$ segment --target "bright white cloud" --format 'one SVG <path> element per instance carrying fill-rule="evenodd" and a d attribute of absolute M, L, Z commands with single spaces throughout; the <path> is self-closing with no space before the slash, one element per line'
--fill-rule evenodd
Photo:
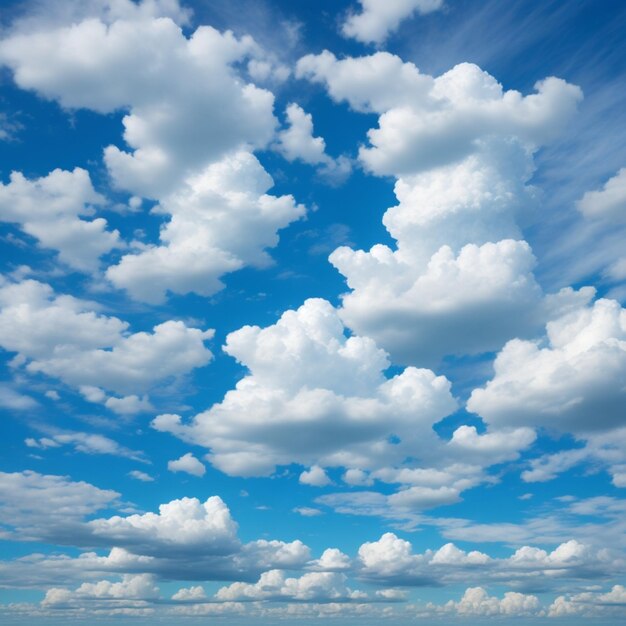
<path fill-rule="evenodd" d="M 327 154 L 324 138 L 313 136 L 313 122 L 311 114 L 307 113 L 297 104 L 291 102 L 286 109 L 286 115 L 288 127 L 277 134 L 276 148 L 288 161 L 300 160 L 311 165 L 317 165 L 321 176 L 335 183 L 343 182 L 350 173 L 351 169 L 351 163 L 345 156 L 334 159 Z"/>
<path fill-rule="evenodd" d="M 56 169 L 44 177 L 28 180 L 21 172 L 12 172 L 8 184 L 0 184 L 0 220 L 19 224 L 22 230 L 36 239 L 42 247 L 57 250 L 60 260 L 76 270 L 91 271 L 97 268 L 100 256 L 115 247 L 121 247 L 118 231 L 107 230 L 107 221 L 100 217 L 89 220 L 82 218 L 94 216 L 97 206 L 104 205 L 105 199 L 93 189 L 88 172 L 76 167 L 72 172 Z"/>
<path fill-rule="evenodd" d="M 217 555 L 232 553 L 238 549 L 239 542 L 236 536 L 237 525 L 231 517 L 229 509 L 218 496 L 212 496 L 202 503 L 197 498 L 184 498 L 172 501 L 159 507 L 159 513 L 136 514 L 125 517 L 118 516 L 93 520 L 87 524 L 94 537 L 104 539 L 116 545 L 126 547 L 135 553 L 155 556 L 183 554 L 213 554 Z"/>
<path fill-rule="evenodd" d="M 396 30 L 401 22 L 415 13 L 423 15 L 439 10 L 444 5 L 444 0 L 358 0 L 361 6 L 361 13 L 350 13 L 342 26 L 342 33 L 347 37 L 353 38 L 364 43 L 373 43 L 380 44 L 386 39 L 388 35 Z"/>
<path fill-rule="evenodd" d="M 504 593 L 502 598 L 488 595 L 487 591 L 481 587 L 467 588 L 462 597 L 458 602 L 451 600 L 441 608 L 446 612 L 453 612 L 461 616 L 514 616 L 537 615 L 541 608 L 538 596 L 509 591 Z M 434 608 L 432 604 L 428 608 Z"/>
<path fill-rule="evenodd" d="M 498 355 L 494 363 L 495 377 L 483 388 L 474 390 L 468 402 L 469 409 L 480 414 L 488 423 L 497 426 L 535 426 L 583 435 L 617 428 L 623 424 L 623 408 L 626 401 L 626 391 L 623 382 L 626 371 L 626 312 L 616 301 L 601 299 L 590 305 L 582 305 L 547 324 L 547 341 L 545 345 L 516 339 L 509 342 Z"/>
<path fill-rule="evenodd" d="M 332 482 L 326 473 L 324 469 L 316 465 L 309 470 L 302 472 L 299 478 L 299 483 L 320 487 L 328 485 Z"/>
<path fill-rule="evenodd" d="M 216 595 L 217 599 L 226 601 L 247 600 L 267 600 L 334 601 L 362 600 L 368 598 L 366 593 L 354 590 L 346 586 L 347 578 L 344 574 L 332 572 L 315 572 L 307 573 L 298 578 L 289 578 L 281 570 L 272 570 L 262 574 L 256 584 L 236 583 L 219 589 Z"/>
<path fill-rule="evenodd" d="M 450 393 L 448 381 L 429 370 L 410 368 L 388 380 L 381 374 L 388 365 L 387 356 L 369 338 L 354 336 L 347 339 L 337 312 L 325 300 L 311 299 L 295 311 L 286 311 L 275 325 L 264 328 L 247 326 L 227 336 L 225 351 L 251 370 L 224 399 L 185 425 L 178 415 L 161 415 L 154 420 L 153 427 L 211 449 L 208 457 L 216 467 L 232 475 L 255 475 L 271 473 L 276 465 L 297 462 L 307 466 L 341 466 L 361 468 L 402 461 L 407 455 L 428 454 L 438 442 L 431 425 L 455 409 L 456 404 Z"/>
<path fill-rule="evenodd" d="M 586 192 L 577 205 L 580 211 L 588 218 L 599 218 L 617 222 L 622 222 L 626 221 L 626 168 L 622 168 L 611 178 L 606 182 L 602 189 L 593 191 Z"/>
<path fill-rule="evenodd" d="M 50 286 L 33 280 L 26 280 L 19 283 L 3 282 L 0 286 L 0 344 L 6 351 L 17 352 L 28 373 L 46 373 L 82 390 L 87 398 L 95 402 L 106 402 L 108 407 L 123 414 L 149 408 L 146 399 L 128 397 L 108 399 L 101 388 L 121 394 L 147 391 L 158 382 L 182 376 L 193 368 L 206 365 L 213 356 L 203 343 L 213 335 L 213 330 L 205 331 L 188 327 L 181 321 L 168 321 L 154 327 L 153 332 L 128 333 L 128 324 L 114 317 L 109 317 L 95 312 L 93 304 L 68 296 L 55 294 Z"/>
<path fill-rule="evenodd" d="M 120 12 L 108 24 L 93 16 L 66 26 L 41 25 L 28 31 L 9 34 L 0 45 L 0 60 L 13 70 L 15 81 L 21 88 L 34 90 L 68 108 L 88 108 L 102 113 L 130 109 L 123 119 L 125 140 L 131 153 L 110 145 L 105 151 L 105 160 L 115 184 L 140 196 L 160 197 L 188 175 L 244 145 L 263 146 L 271 139 L 275 125 L 272 93 L 241 81 L 231 66 L 256 52 L 257 46 L 249 36 L 238 40 L 231 32 L 222 33 L 208 26 L 201 26 L 188 39 L 176 23 L 167 17 L 156 18 L 146 11 L 131 18 Z"/>
<path fill-rule="evenodd" d="M 120 262 L 107 270 L 107 278 L 116 286 L 127 290 L 133 298 L 152 303 L 162 302 L 167 291 L 180 294 L 194 292 L 208 296 L 224 287 L 219 277 L 248 265 L 259 267 L 266 266 L 272 262 L 265 249 L 278 244 L 277 231 L 305 214 L 305 208 L 288 195 L 277 197 L 266 193 L 273 185 L 273 180 L 253 155 L 247 152 L 239 152 L 207 167 L 161 200 L 159 211 L 171 215 L 171 219 L 162 227 L 160 235 L 161 245 L 142 246 L 135 252 L 123 256 Z"/>
<path fill-rule="evenodd" d="M 506 92 L 493 77 L 471 64 L 461 64 L 437 78 L 421 74 L 417 68 L 388 53 L 340 60 L 326 52 L 301 58 L 297 75 L 325 84 L 334 101 L 347 101 L 354 110 L 380 113 L 379 128 L 368 131 L 370 146 L 360 148 L 360 161 L 375 174 L 396 176 L 395 192 L 399 204 L 387 210 L 382 221 L 397 243 L 396 251 L 385 245 L 376 245 L 368 252 L 342 247 L 331 254 L 330 261 L 345 276 L 351 291 L 343 297 L 342 318 L 353 331 L 369 336 L 390 353 L 395 362 L 428 365 L 449 354 L 460 355 L 495 350 L 512 336 L 531 336 L 540 329 L 551 307 L 559 307 L 558 299 L 547 299 L 533 277 L 534 258 L 517 225 L 517 216 L 536 203 L 535 190 L 527 185 L 533 170 L 532 153 L 555 136 L 582 96 L 578 88 L 552 77 L 538 84 L 538 94 L 525 96 L 513 91 Z"/>
<path fill-rule="evenodd" d="M 182 472 L 199 477 L 203 476 L 206 472 L 205 466 L 191 453 L 186 453 L 178 459 L 169 461 L 167 467 L 172 472 Z"/>

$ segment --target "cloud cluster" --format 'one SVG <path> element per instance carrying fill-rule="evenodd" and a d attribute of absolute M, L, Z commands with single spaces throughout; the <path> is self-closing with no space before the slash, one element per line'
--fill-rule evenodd
<path fill-rule="evenodd" d="M 100 217 L 90 220 L 83 218 L 94 216 L 97 207 L 105 204 L 105 199 L 94 190 L 88 172 L 80 167 L 70 171 L 56 169 L 44 177 L 29 181 L 21 172 L 12 172 L 8 184 L 0 184 L 0 221 L 17 223 L 25 233 L 37 239 L 40 245 L 57 251 L 62 262 L 77 270 L 92 271 L 97 269 L 100 256 L 116 247 L 122 247 L 118 231 L 107 230 L 107 221 Z"/>
<path fill-rule="evenodd" d="M 167 292 L 182 294 L 193 292 L 207 296 L 219 291 L 223 287 L 220 276 L 248 265 L 262 267 L 272 263 L 265 249 L 278 243 L 277 231 L 303 216 L 306 209 L 289 195 L 277 197 L 266 193 L 273 185 L 273 180 L 251 153 L 242 150 L 208 166 L 200 173 L 188 179 L 170 194 L 161 199 L 158 210 L 172 217 L 161 229 L 159 245 L 140 245 L 139 249 L 122 257 L 119 263 L 108 268 L 106 276 L 116 286 L 127 290 L 133 298 L 155 304 L 163 301 Z"/>
<path fill-rule="evenodd" d="M 155 326 L 152 332 L 128 333 L 128 324 L 116 318 L 97 313 L 93 304 L 70 296 L 55 294 L 50 286 L 34 280 L 25 280 L 15 283 L 4 280 L 0 285 L 0 346 L 8 351 L 17 353 L 16 366 L 24 365 L 27 372 L 47 374 L 81 390 L 87 399 L 104 403 L 115 412 L 126 413 L 151 407 L 143 400 L 134 394 L 147 392 L 157 383 L 182 376 L 194 368 L 206 365 L 213 356 L 203 343 L 214 335 L 212 330 L 204 331 L 188 327 L 181 321 L 168 321 Z M 108 398 L 102 389 L 121 394 L 124 398 Z"/>
<path fill-rule="evenodd" d="M 297 64 L 298 76 L 324 85 L 334 101 L 346 101 L 356 111 L 380 113 L 378 128 L 368 131 L 370 146 L 362 146 L 358 155 L 363 166 L 374 174 L 396 176 L 395 194 L 400 204 L 388 209 L 382 221 L 397 243 L 396 251 L 381 243 L 368 251 L 356 251 L 344 246 L 331 253 L 330 262 L 345 276 L 351 291 L 343 297 L 342 318 L 353 331 L 372 337 L 399 363 L 432 364 L 448 354 L 460 355 L 495 350 L 512 336 L 530 336 L 539 330 L 549 311 L 558 301 L 547 302 L 533 275 L 535 260 L 517 225 L 518 216 L 536 203 L 534 190 L 527 184 L 533 170 L 532 153 L 555 137 L 574 112 L 582 94 L 578 88 L 553 77 L 537 84 L 537 93 L 525 96 L 515 91 L 505 91 L 493 77 L 471 64 L 460 64 L 437 78 L 420 73 L 416 67 L 388 53 L 340 60 L 328 52 L 303 57 Z"/>
<path fill-rule="evenodd" d="M 344 36 L 353 38 L 364 43 L 372 43 L 381 44 L 390 34 L 396 30 L 401 22 L 415 13 L 422 15 L 436 11 L 442 8 L 445 0 L 359 0 L 361 7 L 361 13 L 350 13 L 342 25 L 342 32 Z"/>
<path fill-rule="evenodd" d="M 171 433 L 187 441 L 210 448 L 209 458 L 216 467 L 232 475 L 262 475 L 271 473 L 277 465 L 296 462 L 306 466 L 369 468 L 402 461 L 407 455 L 425 454 L 438 442 L 432 425 L 454 410 L 457 404 L 450 393 L 449 382 L 429 370 L 409 368 L 390 379 L 382 374 L 388 366 L 387 356 L 369 338 L 356 336 L 346 338 L 343 325 L 333 307 L 326 300 L 310 299 L 298 309 L 285 312 L 276 324 L 264 328 L 246 326 L 228 335 L 224 349 L 250 371 L 224 399 L 185 424 L 179 415 L 160 415 L 152 423 L 157 430 Z M 319 469 L 305 475 L 319 484 Z"/>
<path fill-rule="evenodd" d="M 33 22 L 28 29 L 15 27 L 0 44 L 0 62 L 11 69 L 18 86 L 59 102 L 65 109 L 85 108 L 104 114 L 123 110 L 124 139 L 129 151 L 112 144 L 103 150 L 105 163 L 115 186 L 136 196 L 159 200 L 156 211 L 171 217 L 161 229 L 159 244 L 134 242 L 134 249 L 107 270 L 107 277 L 115 286 L 127 290 L 131 297 L 151 303 L 161 302 L 168 291 L 182 295 L 193 291 L 208 296 L 222 288 L 220 276 L 248 265 L 265 266 L 270 260 L 265 249 L 277 245 L 277 231 L 302 216 L 306 210 L 290 196 L 275 197 L 267 194 L 274 182 L 250 151 L 267 146 L 273 139 L 277 122 L 273 114 L 274 94 L 245 81 L 237 68 L 248 59 L 266 63 L 265 54 L 249 35 L 239 39 L 229 31 L 222 33 L 209 26 L 200 26 L 188 38 L 172 18 L 184 21 L 185 12 L 176 2 L 143 2 L 138 5 L 120 1 L 103 12 L 92 6 L 91 16 L 78 13 L 65 23 Z M 73 217 L 73 230 L 63 229 L 63 237 L 71 236 L 68 244 L 53 241 L 54 229 L 41 229 L 44 245 L 64 246 L 63 254 L 78 264 L 79 254 L 97 256 L 117 243 L 116 234 L 105 232 L 103 219 L 87 222 Z M 78 230 L 92 232 L 92 246 L 84 237 L 77 242 Z M 342 169 L 331 160 L 324 165 L 335 173 Z M 11 185 L 24 187 L 25 182 L 17 177 Z M 74 201 L 70 208 L 76 213 L 81 207 Z M 87 196 L 84 200 L 97 201 L 98 197 Z M 86 173 L 75 170 L 75 178 Z M 95 241 L 95 234 L 106 241 Z"/>

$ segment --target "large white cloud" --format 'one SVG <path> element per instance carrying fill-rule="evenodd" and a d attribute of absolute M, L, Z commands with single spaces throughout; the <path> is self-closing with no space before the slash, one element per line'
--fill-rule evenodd
<path fill-rule="evenodd" d="M 536 84 L 537 93 L 525 96 L 516 91 L 505 91 L 492 76 L 471 63 L 462 63 L 438 77 L 424 75 L 411 63 L 404 63 L 396 56 L 382 52 L 370 56 L 338 60 L 332 53 L 325 51 L 318 55 L 308 55 L 298 61 L 297 75 L 324 84 L 333 98 L 338 101 L 346 100 L 355 110 L 380 112 L 379 127 L 368 132 L 370 147 L 363 146 L 360 151 L 360 159 L 366 168 L 379 175 L 406 176 L 460 160 L 476 151 L 482 139 L 489 137 L 518 138 L 530 147 L 543 145 L 560 131 L 575 111 L 582 94 L 579 88 L 553 76 Z"/>
<path fill-rule="evenodd" d="M 350 13 L 342 26 L 342 31 L 345 36 L 354 38 L 365 43 L 382 43 L 390 33 L 397 29 L 401 21 L 415 13 L 426 14 L 440 9 L 444 5 L 444 0 L 358 0 L 363 10 L 359 13 Z"/>
<path fill-rule="evenodd" d="M 151 556 L 168 556 L 180 554 L 228 554 L 238 550 L 239 542 L 236 536 L 237 526 L 231 516 L 228 508 L 219 496 L 212 496 L 202 503 L 197 498 L 184 498 L 172 501 L 159 507 L 159 513 L 149 513 L 98 519 L 86 524 L 95 537 L 106 538 L 107 542 L 124 547 L 128 547 L 135 553 Z"/>
<path fill-rule="evenodd" d="M 207 167 L 199 174 L 189 179 L 160 202 L 159 211 L 172 216 L 162 228 L 160 235 L 161 245 L 142 245 L 137 251 L 123 256 L 120 262 L 107 270 L 107 278 L 117 287 L 126 289 L 133 298 L 152 303 L 162 302 L 167 291 L 183 294 L 193 291 L 202 295 L 210 295 L 224 287 L 219 277 L 249 264 L 260 268 L 272 262 L 265 249 L 278 243 L 277 231 L 303 216 L 306 209 L 289 195 L 278 197 L 266 194 L 273 185 L 273 180 L 253 155 L 247 152 L 239 152 Z"/>
<path fill-rule="evenodd" d="M 274 95 L 242 79 L 236 66 L 251 58 L 264 59 L 266 55 L 248 35 L 238 39 L 229 31 L 222 33 L 209 26 L 200 26 L 188 38 L 170 16 L 185 18 L 177 3 L 144 2 L 133 9 L 122 1 L 104 11 L 94 4 L 91 17 L 70 11 L 67 24 L 36 22 L 27 29 L 15 27 L 0 44 L 0 62 L 12 69 L 17 85 L 59 102 L 64 108 L 88 108 L 103 114 L 124 110 L 124 136 L 129 152 L 113 144 L 104 150 L 104 159 L 115 186 L 132 194 L 159 200 L 157 211 L 172 217 L 161 229 L 159 245 L 135 242 L 135 250 L 108 269 L 107 276 L 117 287 L 126 289 L 131 296 L 154 304 L 163 300 L 167 291 L 184 294 L 194 291 L 207 296 L 221 289 L 220 276 L 248 265 L 265 266 L 270 260 L 265 250 L 278 242 L 277 231 L 302 216 L 306 210 L 290 196 L 273 197 L 267 194 L 274 182 L 250 151 L 270 144 L 277 122 L 273 114 Z M 325 169 L 339 170 L 331 158 Z M 92 230 L 103 225 L 93 221 Z"/>
<path fill-rule="evenodd" d="M 469 409 L 480 414 L 488 423 L 497 426 L 533 426 L 584 436 L 622 426 L 626 399 L 624 380 L 626 373 L 626 311 L 614 300 L 600 299 L 591 305 L 582 305 L 547 324 L 547 340 L 545 344 L 515 339 L 509 342 L 498 355 L 494 363 L 495 375 L 484 387 L 473 391 L 468 403 Z"/>
<path fill-rule="evenodd" d="M 9 184 L 0 184 L 0 220 L 19 224 L 23 231 L 37 239 L 41 246 L 58 251 L 60 260 L 77 270 L 93 270 L 97 268 L 99 256 L 120 245 L 118 231 L 107 231 L 107 221 L 99 217 L 91 220 L 81 219 L 94 215 L 96 206 L 104 204 L 104 198 L 93 189 L 88 172 L 76 167 L 73 171 L 54 170 L 44 177 L 29 181 L 21 172 L 12 172 Z"/>
<path fill-rule="evenodd" d="M 275 125 L 272 93 L 241 81 L 231 66 L 258 50 L 250 37 L 238 39 L 229 32 L 223 34 L 208 26 L 199 27 L 188 39 L 172 19 L 144 11 L 134 14 L 118 11 L 107 14 L 108 22 L 100 15 L 65 25 L 40 25 L 23 32 L 9 33 L 0 46 L 0 61 L 11 68 L 18 86 L 36 91 L 68 108 L 89 108 L 104 114 L 118 110 L 130 110 L 124 118 L 124 138 L 133 152 L 125 152 L 112 145 L 105 150 L 105 161 L 117 185 L 140 195 L 158 198 L 189 173 L 244 145 L 263 146 L 271 139 Z"/>
<path fill-rule="evenodd" d="M 158 382 L 181 376 L 193 369 L 207 364 L 213 356 L 203 343 L 212 336 L 213 332 L 190 328 L 180 321 L 168 321 L 155 326 L 152 332 L 128 333 L 128 324 L 116 318 L 97 313 L 93 304 L 70 296 L 56 295 L 50 286 L 34 280 L 12 283 L 5 280 L 0 286 L 0 346 L 8 351 L 18 353 L 17 365 L 23 364 L 30 373 L 43 373 L 79 388 L 95 401 L 107 401 L 106 394 L 97 392 L 101 388 L 125 395 L 148 391 Z M 123 401 L 121 407 L 109 403 L 111 409 L 126 412 L 128 408 Z"/>
<path fill-rule="evenodd" d="M 266 328 L 246 326 L 228 336 L 224 350 L 251 370 L 224 399 L 186 424 L 176 415 L 162 415 L 153 420 L 154 427 L 211 449 L 208 457 L 216 467 L 232 475 L 259 475 L 271 473 L 277 465 L 295 462 L 305 465 L 338 466 L 365 468 L 400 462 L 409 455 L 430 454 L 438 439 L 431 426 L 456 408 L 456 403 L 450 393 L 448 381 L 429 370 L 410 368 L 387 380 L 382 373 L 388 366 L 387 356 L 369 338 L 354 336 L 346 339 L 343 326 L 335 310 L 327 301 L 312 298 L 297 310 L 285 312 L 277 323 Z"/>
<path fill-rule="evenodd" d="M 527 184 L 533 172 L 532 153 L 553 138 L 574 111 L 581 96 L 580 89 L 552 77 L 538 85 L 538 93 L 526 97 L 515 91 L 505 92 L 495 79 L 472 64 L 461 64 L 437 78 L 421 74 L 415 66 L 387 53 L 340 60 L 327 52 L 302 58 L 298 64 L 298 75 L 325 84 L 334 101 L 346 100 L 354 110 L 380 113 L 379 128 L 369 131 L 370 147 L 361 147 L 360 162 L 375 174 L 396 176 L 395 192 L 399 204 L 387 210 L 382 221 L 397 243 L 396 251 L 385 245 L 376 245 L 368 252 L 341 247 L 329 259 L 346 278 L 351 291 L 343 297 L 342 318 L 356 332 L 373 337 L 398 363 L 431 364 L 447 354 L 463 354 L 497 350 L 510 336 L 530 336 L 539 330 L 550 308 L 560 306 L 558 299 L 546 300 L 532 273 L 536 261 L 517 224 L 518 215 L 536 204 L 535 190 Z"/>

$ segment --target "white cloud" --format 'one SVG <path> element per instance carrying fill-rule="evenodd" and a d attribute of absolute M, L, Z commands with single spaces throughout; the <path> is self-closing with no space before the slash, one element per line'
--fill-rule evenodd
<path fill-rule="evenodd" d="M 168 469 L 172 472 L 182 472 L 199 477 L 203 476 L 206 472 L 205 466 L 191 453 L 187 453 L 175 460 L 168 461 Z"/>
<path fill-rule="evenodd" d="M 29 181 L 21 172 L 12 172 L 8 184 L 0 184 L 0 221 L 18 223 L 24 232 L 37 239 L 41 246 L 58 251 L 60 260 L 76 270 L 89 271 L 97 269 L 100 256 L 116 247 L 122 247 L 118 231 L 107 230 L 107 221 L 100 217 L 89 220 L 81 218 L 94 216 L 97 206 L 104 205 L 105 199 L 93 189 L 88 172 L 80 168 L 69 171 L 56 169 L 44 177 Z"/>
<path fill-rule="evenodd" d="M 10 33 L 0 47 L 0 60 L 13 70 L 15 80 L 19 87 L 32 90 L 69 108 L 88 108 L 102 113 L 130 109 L 123 119 L 125 140 L 132 151 L 127 152 L 110 145 L 105 151 L 105 160 L 115 184 L 138 195 L 160 197 L 188 175 L 246 144 L 261 147 L 271 139 L 275 125 L 272 93 L 241 81 L 231 66 L 256 53 L 257 47 L 250 37 L 237 38 L 230 32 L 222 33 L 208 26 L 201 26 L 188 39 L 170 18 L 156 18 L 148 12 L 131 17 L 118 13 L 108 24 L 95 17 L 64 25 L 40 25 L 25 32 Z"/>
<path fill-rule="evenodd" d="M 468 63 L 460 64 L 437 78 L 421 74 L 413 63 L 404 63 L 396 56 L 383 52 L 365 57 L 338 60 L 333 54 L 325 51 L 318 55 L 308 55 L 298 61 L 297 76 L 325 85 L 334 101 L 346 100 L 355 110 L 380 112 L 379 127 L 368 132 L 370 147 L 362 146 L 359 155 L 365 167 L 375 174 L 402 177 L 462 160 L 480 148 L 482 138 L 518 139 L 533 150 L 555 137 L 575 111 L 582 94 L 579 88 L 554 77 L 536 83 L 537 93 L 525 96 L 514 90 L 505 92 L 495 79 L 475 65 Z"/>
<path fill-rule="evenodd" d="M 272 570 L 262 574 L 258 582 L 254 584 L 241 583 L 237 582 L 218 590 L 216 598 L 223 601 L 252 600 L 271 600 L 330 601 L 347 601 L 355 599 L 361 600 L 367 598 L 367 594 L 352 590 L 346 586 L 347 577 L 343 574 L 332 572 L 315 572 L 307 573 L 298 578 L 288 578 L 282 570 Z"/>
<path fill-rule="evenodd" d="M 294 507 L 293 511 L 304 517 L 314 517 L 324 514 L 321 510 L 311 507 Z"/>
<path fill-rule="evenodd" d="M 136 553 L 154 556 L 183 554 L 190 555 L 212 554 L 216 555 L 232 553 L 239 548 L 239 542 L 236 536 L 237 524 L 233 521 L 228 508 L 218 496 L 212 496 L 202 503 L 197 498 L 182 498 L 159 506 L 159 513 L 136 514 L 125 517 L 118 516 L 94 520 L 86 524 L 95 537 L 99 537 L 118 546 L 126 547 Z"/>
<path fill-rule="evenodd" d="M 601 190 L 590 191 L 585 193 L 579 201 L 577 205 L 579 210 L 588 218 L 600 218 L 620 223 L 626 221 L 626 168 L 622 168 L 611 178 L 607 181 Z"/>
<path fill-rule="evenodd" d="M 30 470 L 20 472 L 10 473 L 0 472 L 0 520 L 4 527 L 13 528 L 13 531 L 2 530 L 0 534 L 7 536 L 14 534 L 26 539 L 50 536 L 54 539 L 66 532 L 71 533 L 75 523 L 85 516 L 112 505 L 116 502 L 120 494 L 111 490 L 104 490 L 82 481 L 76 482 L 65 476 L 44 475 Z"/>
<path fill-rule="evenodd" d="M 40 405 L 34 398 L 19 392 L 8 385 L 4 384 L 0 386 L 0 408 L 20 411 L 24 411 L 36 408 Z"/>
<path fill-rule="evenodd" d="M 179 589 L 172 597 L 173 600 L 184 601 L 190 601 L 206 599 L 206 594 L 202 586 L 193 586 L 192 587 Z"/>
<path fill-rule="evenodd" d="M 154 478 L 148 474 L 142 471 L 136 470 L 132 470 L 127 474 L 131 477 L 142 482 L 154 482 Z"/>
<path fill-rule="evenodd" d="M 288 127 L 277 133 L 276 149 L 289 161 L 300 160 L 311 165 L 318 165 L 320 175 L 335 183 L 342 182 L 351 173 L 351 163 L 345 156 L 334 159 L 327 154 L 324 138 L 313 136 L 313 122 L 311 114 L 307 113 L 297 104 L 292 103 L 287 106 L 286 113 Z"/>
<path fill-rule="evenodd" d="M 441 608 L 447 612 L 453 612 L 461 616 L 514 616 L 537 615 L 541 608 L 539 600 L 535 595 L 524 594 L 510 591 L 504 593 L 503 598 L 488 595 L 487 591 L 481 587 L 467 588 L 462 597 L 458 602 L 451 600 Z M 434 608 L 432 604 L 428 607 Z"/>
<path fill-rule="evenodd" d="M 319 487 L 326 486 L 332 483 L 332 482 L 326 473 L 324 469 L 316 465 L 314 465 L 310 470 L 302 472 L 299 478 L 300 483 Z"/>
<path fill-rule="evenodd" d="M 444 0 L 359 0 L 361 7 L 361 13 L 350 13 L 342 26 L 342 32 L 344 36 L 353 38 L 364 43 L 373 43 L 380 44 L 387 38 L 390 33 L 394 32 L 402 21 L 415 13 L 423 15 L 439 10 L 443 7 Z"/>
<path fill-rule="evenodd" d="M 214 332 L 189 328 L 181 321 L 168 321 L 154 327 L 153 332 L 128 333 L 128 324 L 116 318 L 98 314 L 91 303 L 68 296 L 55 294 L 49 286 L 33 280 L 26 280 L 19 283 L 0 282 L 0 344 L 5 350 L 18 353 L 28 372 L 41 373 L 58 378 L 70 385 L 81 389 L 91 401 L 106 403 L 109 408 L 121 413 L 126 413 L 149 409 L 148 399 L 136 397 L 107 398 L 102 388 L 121 394 L 149 391 L 157 382 L 182 376 L 194 368 L 206 365 L 213 356 L 203 343 L 212 336 Z"/>
<path fill-rule="evenodd" d="M 144 574 L 137 575 L 124 575 L 120 582 L 112 582 L 108 580 L 103 580 L 96 583 L 82 583 L 75 591 L 59 588 L 53 588 L 48 590 L 41 604 L 47 608 L 52 608 L 80 603 L 86 600 L 113 600 L 136 599 L 155 599 L 159 597 L 159 590 L 155 585 L 152 576 Z"/>
<path fill-rule="evenodd" d="M 547 324 L 547 342 L 545 347 L 535 342 L 512 340 L 499 353 L 494 363 L 495 375 L 484 388 L 474 390 L 468 402 L 469 410 L 479 413 L 488 423 L 497 426 L 533 426 L 584 435 L 618 428 L 623 422 L 623 407 L 626 400 L 626 390 L 623 383 L 626 366 L 626 312 L 616 301 L 600 299 L 592 305 L 580 306 Z"/>
<path fill-rule="evenodd" d="M 106 276 L 116 287 L 126 289 L 133 298 L 152 303 L 162 302 L 167 291 L 180 294 L 195 292 L 207 297 L 224 287 L 219 277 L 248 265 L 263 267 L 272 262 L 265 248 L 274 247 L 278 242 L 277 231 L 303 216 L 306 210 L 289 195 L 277 197 L 266 193 L 273 185 L 273 180 L 250 152 L 239 152 L 210 165 L 200 173 L 188 179 L 172 193 L 162 198 L 159 211 L 171 215 L 171 220 L 163 226 L 160 234 L 161 244 L 144 246 L 136 252 L 123 256 L 119 263 L 108 268 Z"/>
<path fill-rule="evenodd" d="M 153 427 L 211 449 L 208 457 L 217 468 L 232 475 L 259 475 L 271 473 L 276 465 L 296 462 L 308 466 L 365 468 L 401 461 L 408 455 L 433 454 L 438 439 L 431 426 L 456 408 L 456 403 L 450 394 L 448 381 L 428 370 L 409 368 L 388 380 L 381 374 L 388 365 L 386 355 L 369 338 L 354 336 L 346 339 L 343 326 L 332 306 L 324 300 L 312 299 L 295 311 L 286 311 L 275 325 L 264 328 L 247 326 L 227 336 L 225 351 L 251 370 L 224 399 L 185 425 L 178 415 L 160 415 L 153 421 Z"/>
<path fill-rule="evenodd" d="M 461 64 L 437 78 L 419 73 L 415 66 L 387 53 L 340 60 L 328 52 L 301 58 L 297 75 L 325 84 L 334 101 L 346 100 L 354 110 L 380 113 L 379 128 L 368 131 L 370 146 L 360 148 L 360 161 L 372 173 L 397 177 L 395 192 L 399 204 L 387 210 L 382 221 L 397 244 L 396 251 L 385 245 L 376 245 L 368 252 L 341 247 L 331 254 L 330 261 L 345 276 L 351 291 L 343 297 L 342 318 L 353 331 L 372 337 L 397 363 L 431 365 L 447 354 L 461 355 L 495 350 L 512 336 L 531 336 L 540 329 L 550 309 L 562 305 L 557 297 L 546 300 L 533 275 L 535 259 L 517 224 L 517 216 L 536 203 L 535 190 L 527 185 L 533 170 L 532 153 L 555 136 L 576 109 L 581 90 L 552 77 L 537 85 L 538 93 L 526 96 L 504 89 L 495 79 L 472 64 Z"/>

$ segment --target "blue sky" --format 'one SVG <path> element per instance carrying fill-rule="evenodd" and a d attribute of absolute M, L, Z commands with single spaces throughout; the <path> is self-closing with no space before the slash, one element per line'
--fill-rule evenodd
<path fill-rule="evenodd" d="M 443 0 L 265 1 L 79 0 L 14 2 L 2 2 L 0 44 L 0 342 L 3 379 L 0 385 L 0 615 L 6 624 L 127 623 L 262 623 L 411 624 L 621 624 L 625 618 L 626 358 L 626 157 L 624 92 L 626 7 L 619 1 Z"/>

